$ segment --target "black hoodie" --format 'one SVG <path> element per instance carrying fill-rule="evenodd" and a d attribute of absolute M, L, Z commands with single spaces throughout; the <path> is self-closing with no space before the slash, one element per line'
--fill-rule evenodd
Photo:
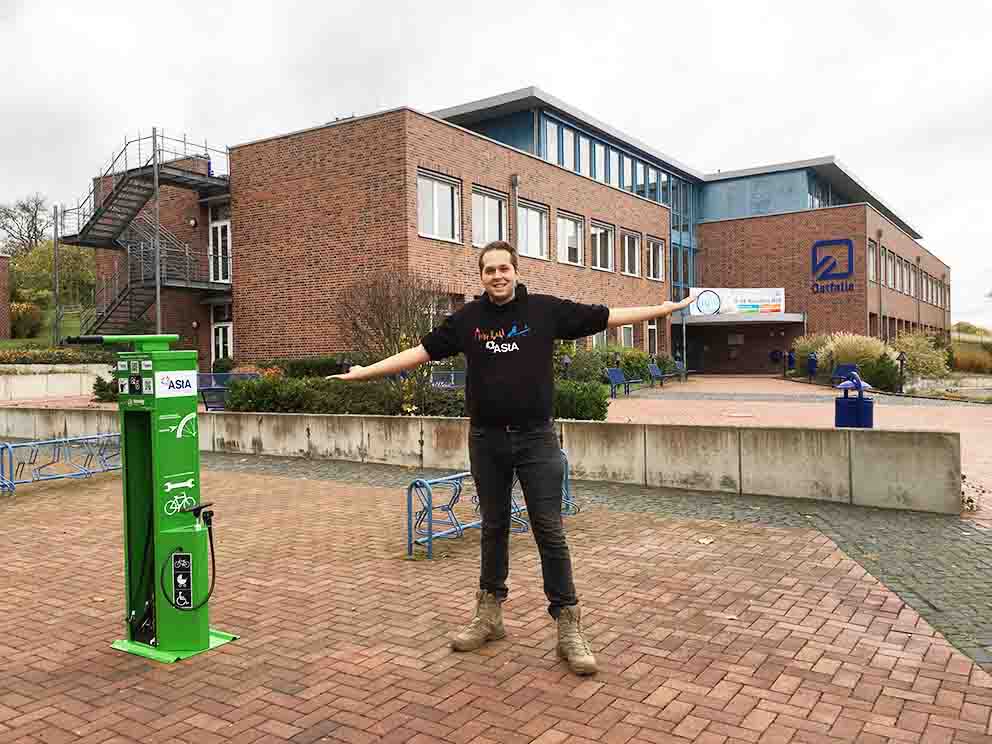
<path fill-rule="evenodd" d="M 503 305 L 494 304 L 487 294 L 465 305 L 421 340 L 432 361 L 464 353 L 467 361 L 466 404 L 472 423 L 482 425 L 523 425 L 553 418 L 553 351 L 555 339 L 572 340 L 592 335 L 607 328 L 609 310 L 606 306 L 581 304 L 542 294 L 529 295 L 524 285 L 518 283 L 513 300 Z"/>

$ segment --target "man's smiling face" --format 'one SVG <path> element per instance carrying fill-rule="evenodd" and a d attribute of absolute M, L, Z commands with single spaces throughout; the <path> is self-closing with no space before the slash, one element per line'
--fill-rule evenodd
<path fill-rule="evenodd" d="M 484 289 L 492 301 L 498 304 L 502 304 L 512 299 L 517 279 L 517 273 L 511 261 L 511 256 L 509 252 L 504 250 L 493 250 L 486 253 L 483 259 L 483 266 L 481 272 L 481 279 Z"/>

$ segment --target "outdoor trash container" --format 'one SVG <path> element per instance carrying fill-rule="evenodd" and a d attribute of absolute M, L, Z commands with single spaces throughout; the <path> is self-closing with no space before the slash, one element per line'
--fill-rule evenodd
<path fill-rule="evenodd" d="M 857 372 L 852 372 L 847 380 L 840 383 L 837 388 L 844 391 L 844 396 L 835 398 L 835 428 L 873 428 L 873 399 L 863 392 L 871 389 L 871 385 L 861 380 Z M 850 398 L 849 392 L 856 389 L 858 395 Z"/>

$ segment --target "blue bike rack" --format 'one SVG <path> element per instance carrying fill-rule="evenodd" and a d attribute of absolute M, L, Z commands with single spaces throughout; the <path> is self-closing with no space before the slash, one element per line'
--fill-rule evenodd
<path fill-rule="evenodd" d="M 70 478 L 85 478 L 95 474 L 120 470 L 121 466 L 120 437 L 119 432 L 75 437 L 67 437 L 35 441 L 0 444 L 0 492 L 7 492 L 14 495 L 17 485 Z"/>

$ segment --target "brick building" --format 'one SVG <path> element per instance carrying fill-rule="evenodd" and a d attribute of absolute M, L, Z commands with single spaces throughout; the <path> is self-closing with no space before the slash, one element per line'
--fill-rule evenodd
<path fill-rule="evenodd" d="M 722 315 L 615 329 L 583 343 L 611 343 L 682 354 L 683 338 L 691 366 L 710 371 L 769 369 L 771 353 L 805 331 L 844 330 L 888 336 L 908 328 L 947 329 L 949 268 L 916 243 L 920 236 L 831 158 L 731 173 L 703 174 L 536 89 L 529 88 L 427 115 L 405 107 L 233 146 L 223 154 L 205 147 L 191 155 L 188 142 L 159 138 L 162 327 L 200 350 L 204 367 L 223 355 L 245 362 L 347 351 L 349 343 L 337 301 L 357 279 L 378 271 L 423 270 L 445 283 L 449 308 L 478 295 L 477 248 L 492 239 L 508 239 L 519 248 L 521 276 L 531 290 L 616 306 L 646 305 L 686 296 L 692 287 L 784 287 L 784 311 L 759 317 Z M 77 211 L 62 240 L 96 247 L 102 295 L 85 331 L 107 332 L 154 319 L 153 258 L 152 172 L 146 147 L 130 168 L 127 155 L 95 180 L 88 207 Z M 813 244 L 832 241 L 820 270 L 810 257 Z M 843 275 L 842 283 L 819 278 Z"/>

